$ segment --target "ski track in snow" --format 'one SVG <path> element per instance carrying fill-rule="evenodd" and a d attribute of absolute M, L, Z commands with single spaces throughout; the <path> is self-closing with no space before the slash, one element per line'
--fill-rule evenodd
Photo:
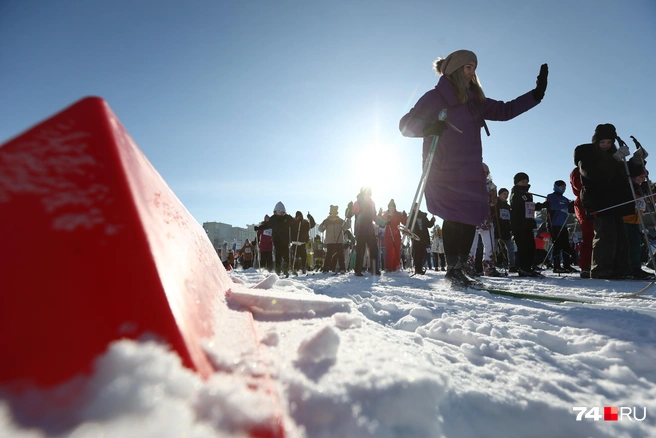
<path fill-rule="evenodd" d="M 229 273 L 237 280 L 227 299 L 233 312 L 252 311 L 261 344 L 261 358 L 245 347 L 220 352 L 210 339 L 206 348 L 220 370 L 206 383 L 179 364 L 179 357 L 154 342 L 117 341 L 98 361 L 96 373 L 87 379 L 78 379 L 51 391 L 35 390 L 21 397 L 12 396 L 0 387 L 0 436 L 37 437 L 45 436 L 192 437 L 245 436 L 252 427 L 270 422 L 275 415 L 241 377 L 261 373 L 260 359 L 274 377 L 276 397 L 280 400 L 287 437 L 557 437 L 656 437 L 656 286 L 641 298 L 621 299 L 616 297 L 639 290 L 645 282 L 584 280 L 574 276 L 542 279 L 483 278 L 488 285 L 513 291 L 589 300 L 596 304 L 562 303 L 491 295 L 484 292 L 451 290 L 443 279 L 444 272 L 429 271 L 425 276 L 412 277 L 406 272 L 384 273 L 381 277 L 319 274 L 276 280 L 262 289 L 249 289 L 267 276 L 252 269 Z M 577 421 L 573 406 L 601 407 L 629 406 L 648 410 L 645 421 Z M 57 405 L 57 395 L 76 384 L 83 394 L 67 408 Z"/>

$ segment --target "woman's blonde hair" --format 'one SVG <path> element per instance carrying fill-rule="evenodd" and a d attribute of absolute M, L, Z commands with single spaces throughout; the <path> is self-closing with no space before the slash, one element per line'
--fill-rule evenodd
<path fill-rule="evenodd" d="M 464 73 L 464 66 L 461 66 L 454 71 L 449 75 L 444 76 L 454 85 L 458 98 L 461 103 L 466 103 L 468 100 L 468 86 L 472 90 L 479 101 L 485 100 L 485 96 L 481 84 L 476 73 L 468 85 L 467 79 Z M 440 58 L 434 61 L 433 66 L 434 69 L 438 75 L 443 75 L 443 64 L 445 60 Z"/>

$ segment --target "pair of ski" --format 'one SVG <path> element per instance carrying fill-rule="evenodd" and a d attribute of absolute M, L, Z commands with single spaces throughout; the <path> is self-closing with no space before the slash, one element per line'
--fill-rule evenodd
<path fill-rule="evenodd" d="M 486 292 L 490 294 L 522 299 L 531 299 L 554 302 L 566 303 L 568 302 L 584 304 L 596 304 L 595 302 L 563 297 L 516 292 L 500 288 L 491 287 L 481 282 L 474 282 L 470 284 L 461 284 L 459 285 L 453 284 L 456 288 L 478 290 L 476 291 Z M 633 298 L 645 298 L 641 295 L 656 285 L 656 281 L 652 281 L 639 290 L 633 293 L 623 295 L 616 297 L 624 299 Z"/>

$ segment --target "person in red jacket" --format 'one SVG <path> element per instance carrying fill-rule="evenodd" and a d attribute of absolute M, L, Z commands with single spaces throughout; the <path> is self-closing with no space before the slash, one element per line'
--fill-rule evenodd
<path fill-rule="evenodd" d="M 575 166 L 570 175 L 570 185 L 575 196 L 574 205 L 574 210 L 581 229 L 582 236 L 579 248 L 579 256 L 578 260 L 581 271 L 580 278 L 589 278 L 592 255 L 592 244 L 594 236 L 594 224 L 593 220 L 589 219 L 581 201 L 580 196 L 582 186 L 579 168 Z"/>
<path fill-rule="evenodd" d="M 550 261 L 546 259 L 549 253 L 547 249 L 547 244 L 551 239 L 551 235 L 547 227 L 547 223 L 543 222 L 538 229 L 534 238 L 535 243 L 534 266 L 541 268 L 543 264 L 550 265 Z"/>
<path fill-rule="evenodd" d="M 388 209 L 382 216 L 383 220 L 390 222 L 385 228 L 384 240 L 385 254 L 385 270 L 389 272 L 394 271 L 398 271 L 400 268 L 401 252 L 401 244 L 402 240 L 398 225 L 401 224 L 405 224 L 407 219 L 403 214 L 396 209 L 396 205 L 394 199 L 391 199 L 388 205 Z"/>

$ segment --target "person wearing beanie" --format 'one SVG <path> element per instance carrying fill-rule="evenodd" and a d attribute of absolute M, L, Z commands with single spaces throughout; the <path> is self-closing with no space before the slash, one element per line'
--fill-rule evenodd
<path fill-rule="evenodd" d="M 547 200 L 545 204 L 547 208 L 547 221 L 553 245 L 552 249 L 553 273 L 569 273 L 578 272 L 578 270 L 572 266 L 572 262 L 576 260 L 576 255 L 570 243 L 569 234 L 567 223 L 569 216 L 574 210 L 574 203 L 564 196 L 566 188 L 566 183 L 562 180 L 558 180 L 554 182 L 553 192 L 547 196 Z M 561 255 L 562 257 L 562 266 L 561 263 Z"/>
<path fill-rule="evenodd" d="M 424 94 L 410 111 L 400 119 L 399 129 L 405 137 L 423 137 L 423 160 L 427 160 L 434 136 L 439 138 L 436 152 L 427 176 L 425 195 L 428 212 L 444 219 L 443 230 L 445 253 L 448 267 L 446 278 L 456 284 L 471 284 L 474 280 L 463 271 L 477 227 L 488 218 L 490 208 L 486 186 L 486 178 L 483 170 L 481 128 L 490 134 L 485 120 L 506 121 L 514 118 L 538 105 L 543 98 L 547 87 L 548 65 L 542 64 L 534 89 L 509 102 L 498 101 L 486 97 L 476 74 L 478 59 L 474 52 L 467 50 L 458 50 L 443 59 L 439 58 L 433 64 L 435 72 L 441 76 L 435 88 Z M 438 120 L 442 110 L 446 110 L 446 120 Z"/>
<path fill-rule="evenodd" d="M 518 275 L 522 277 L 543 277 L 541 274 L 533 270 L 533 264 L 536 250 L 534 234 L 534 230 L 537 226 L 534 215 L 536 208 L 541 209 L 544 205 L 540 203 L 536 204 L 534 203 L 532 194 L 528 191 L 530 189 L 529 178 L 527 174 L 523 172 L 519 172 L 514 177 L 515 184 L 511 191 L 510 200 L 512 232 L 517 246 L 516 262 L 518 270 Z"/>
<path fill-rule="evenodd" d="M 407 216 L 397 210 L 394 198 L 388 204 L 388 210 L 382 214 L 382 219 L 389 223 L 385 228 L 384 235 L 385 261 L 384 265 L 387 272 L 397 271 L 400 269 L 401 257 L 401 244 L 402 240 L 398 225 L 407 223 Z"/>
<path fill-rule="evenodd" d="M 278 202 L 274 208 L 274 215 L 270 217 L 268 221 L 262 223 L 255 228 L 256 231 L 265 230 L 270 230 L 273 245 L 274 263 L 275 272 L 279 275 L 289 276 L 289 260 L 290 256 L 289 251 L 292 233 L 291 228 L 295 223 L 295 219 L 287 213 L 283 202 Z"/>
<path fill-rule="evenodd" d="M 319 224 L 318 231 L 325 234 L 324 243 L 326 250 L 322 272 L 332 271 L 335 273 L 343 273 L 346 271 L 345 260 L 344 241 L 344 231 L 350 229 L 351 224 L 350 219 L 345 220 L 340 218 L 338 214 L 338 206 L 331 205 L 328 217 Z M 339 266 L 339 271 L 336 267 Z"/>
<path fill-rule="evenodd" d="M 512 239 L 511 222 L 511 215 L 510 206 L 508 203 L 509 191 L 505 187 L 498 190 L 497 202 L 495 208 L 495 226 L 494 231 L 496 240 L 503 244 L 503 250 L 506 257 L 508 272 L 517 272 L 515 257 L 514 243 Z"/>
<path fill-rule="evenodd" d="M 634 153 L 634 155 L 627 163 L 629 171 L 631 184 L 632 184 L 636 199 L 634 212 L 623 217 L 624 226 L 626 231 L 629 249 L 629 266 L 631 270 L 631 276 L 638 279 L 647 280 L 654 280 L 654 275 L 642 270 L 642 263 L 641 259 L 643 238 L 642 237 L 642 227 L 641 218 L 644 214 L 646 210 L 646 204 L 645 199 L 640 199 L 645 196 L 642 186 L 646 179 L 646 170 L 644 166 L 644 161 L 641 154 Z"/>
<path fill-rule="evenodd" d="M 631 277 L 631 270 L 629 263 L 629 247 L 623 217 L 634 213 L 633 197 L 626 169 L 625 159 L 630 153 L 628 147 L 622 141 L 619 148 L 614 144 L 618 138 L 614 125 L 606 123 L 598 125 L 595 129 L 591 143 L 583 144 L 576 147 L 574 153 L 574 161 L 579 170 L 582 188 L 580 194 L 581 201 L 588 215 L 593 217 L 594 234 L 590 274 L 590 278 L 619 279 Z"/>

